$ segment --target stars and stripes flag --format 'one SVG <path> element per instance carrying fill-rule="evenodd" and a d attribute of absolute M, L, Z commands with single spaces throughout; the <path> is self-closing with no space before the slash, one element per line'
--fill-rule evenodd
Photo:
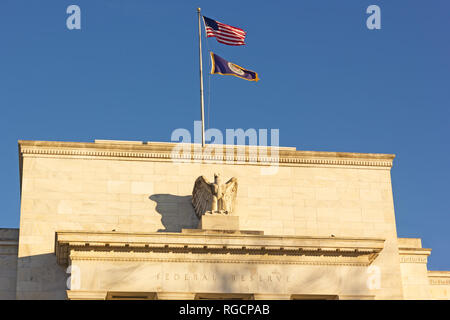
<path fill-rule="evenodd" d="M 244 39 L 245 41 L 246 32 L 242 29 L 225 24 L 209 18 L 203 16 L 205 27 L 207 37 L 216 37 L 217 41 L 222 44 L 238 46 L 239 45 L 245 45 Z"/>

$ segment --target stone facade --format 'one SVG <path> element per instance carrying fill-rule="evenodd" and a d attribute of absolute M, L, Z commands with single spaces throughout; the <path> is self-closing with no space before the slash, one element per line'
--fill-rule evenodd
<path fill-rule="evenodd" d="M 420 239 L 397 239 L 390 173 L 394 155 L 297 151 L 293 148 L 271 148 L 268 155 L 254 158 L 254 152 L 262 152 L 257 148 L 223 147 L 205 155 L 197 145 L 184 145 L 184 154 L 173 154 L 179 144 L 105 141 L 84 143 L 20 141 L 21 204 L 20 237 L 0 238 L 0 278 L 2 298 L 33 299 L 97 299 L 138 298 L 155 299 L 232 297 L 262 299 L 306 299 L 310 298 L 365 299 L 450 299 L 449 273 L 427 271 L 426 260 L 431 250 L 421 248 Z M 215 174 L 238 178 L 239 184 L 233 216 L 240 221 L 225 224 L 239 227 L 210 230 L 199 222 L 192 205 L 192 191 L 195 179 L 202 175 L 209 177 Z M 71 290 L 67 290 L 68 271 L 72 271 Z"/>
<path fill-rule="evenodd" d="M 0 229 L 0 299 L 16 299 L 16 289 L 18 254 L 18 246 L 19 234 L 18 229 Z"/>

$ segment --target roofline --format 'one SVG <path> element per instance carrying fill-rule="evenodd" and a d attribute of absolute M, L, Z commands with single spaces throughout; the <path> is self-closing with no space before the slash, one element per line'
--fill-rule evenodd
<path fill-rule="evenodd" d="M 233 154 L 235 159 L 225 159 L 238 161 L 241 163 L 252 162 L 252 156 L 258 155 L 257 164 L 270 164 L 276 159 L 281 165 L 286 164 L 294 165 L 298 164 L 362 166 L 391 168 L 395 154 L 363 153 L 337 152 L 311 151 L 297 150 L 291 147 L 217 145 L 207 145 L 205 149 L 222 150 L 216 158 L 204 154 L 200 144 L 188 144 L 168 142 L 151 142 L 129 141 L 99 140 L 95 142 L 36 141 L 35 141 L 29 140 L 18 140 L 20 162 L 24 156 L 78 156 L 102 158 L 155 158 L 172 160 L 172 152 L 175 148 L 187 150 L 187 157 L 199 161 L 206 160 L 220 161 L 224 155 Z M 265 154 L 259 159 L 262 150 L 267 150 L 267 155 Z"/>

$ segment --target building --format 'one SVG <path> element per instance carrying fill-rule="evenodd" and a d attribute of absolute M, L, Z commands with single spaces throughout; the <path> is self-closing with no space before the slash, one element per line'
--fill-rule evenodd
<path fill-rule="evenodd" d="M 397 238 L 390 172 L 395 155 L 298 151 L 293 148 L 270 148 L 269 155 L 259 156 L 262 148 L 220 146 L 211 154 L 202 154 L 198 145 L 184 145 L 184 154 L 174 157 L 174 148 L 181 144 L 113 141 L 98 141 L 90 143 L 19 141 L 21 192 L 20 229 L 0 229 L 0 298 L 5 299 L 353 299 L 450 299 L 450 271 L 427 271 L 427 259 L 432 249 L 422 248 L 420 239 Z M 229 215 L 196 216 L 192 202 L 193 184 L 200 175 L 210 179 L 218 172 L 227 180 L 235 176 L 238 186 L 233 212 Z"/>

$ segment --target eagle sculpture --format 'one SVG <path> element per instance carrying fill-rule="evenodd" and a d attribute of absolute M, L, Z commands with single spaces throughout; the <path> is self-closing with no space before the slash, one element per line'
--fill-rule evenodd
<path fill-rule="evenodd" d="M 226 184 L 221 184 L 221 179 L 219 174 L 214 174 L 214 182 L 211 183 L 203 176 L 198 177 L 195 182 L 192 194 L 192 203 L 196 214 L 199 218 L 206 213 L 207 214 L 212 214 L 216 213 L 223 214 L 230 214 L 233 212 L 234 208 L 238 185 L 237 178 L 233 177 Z"/>

